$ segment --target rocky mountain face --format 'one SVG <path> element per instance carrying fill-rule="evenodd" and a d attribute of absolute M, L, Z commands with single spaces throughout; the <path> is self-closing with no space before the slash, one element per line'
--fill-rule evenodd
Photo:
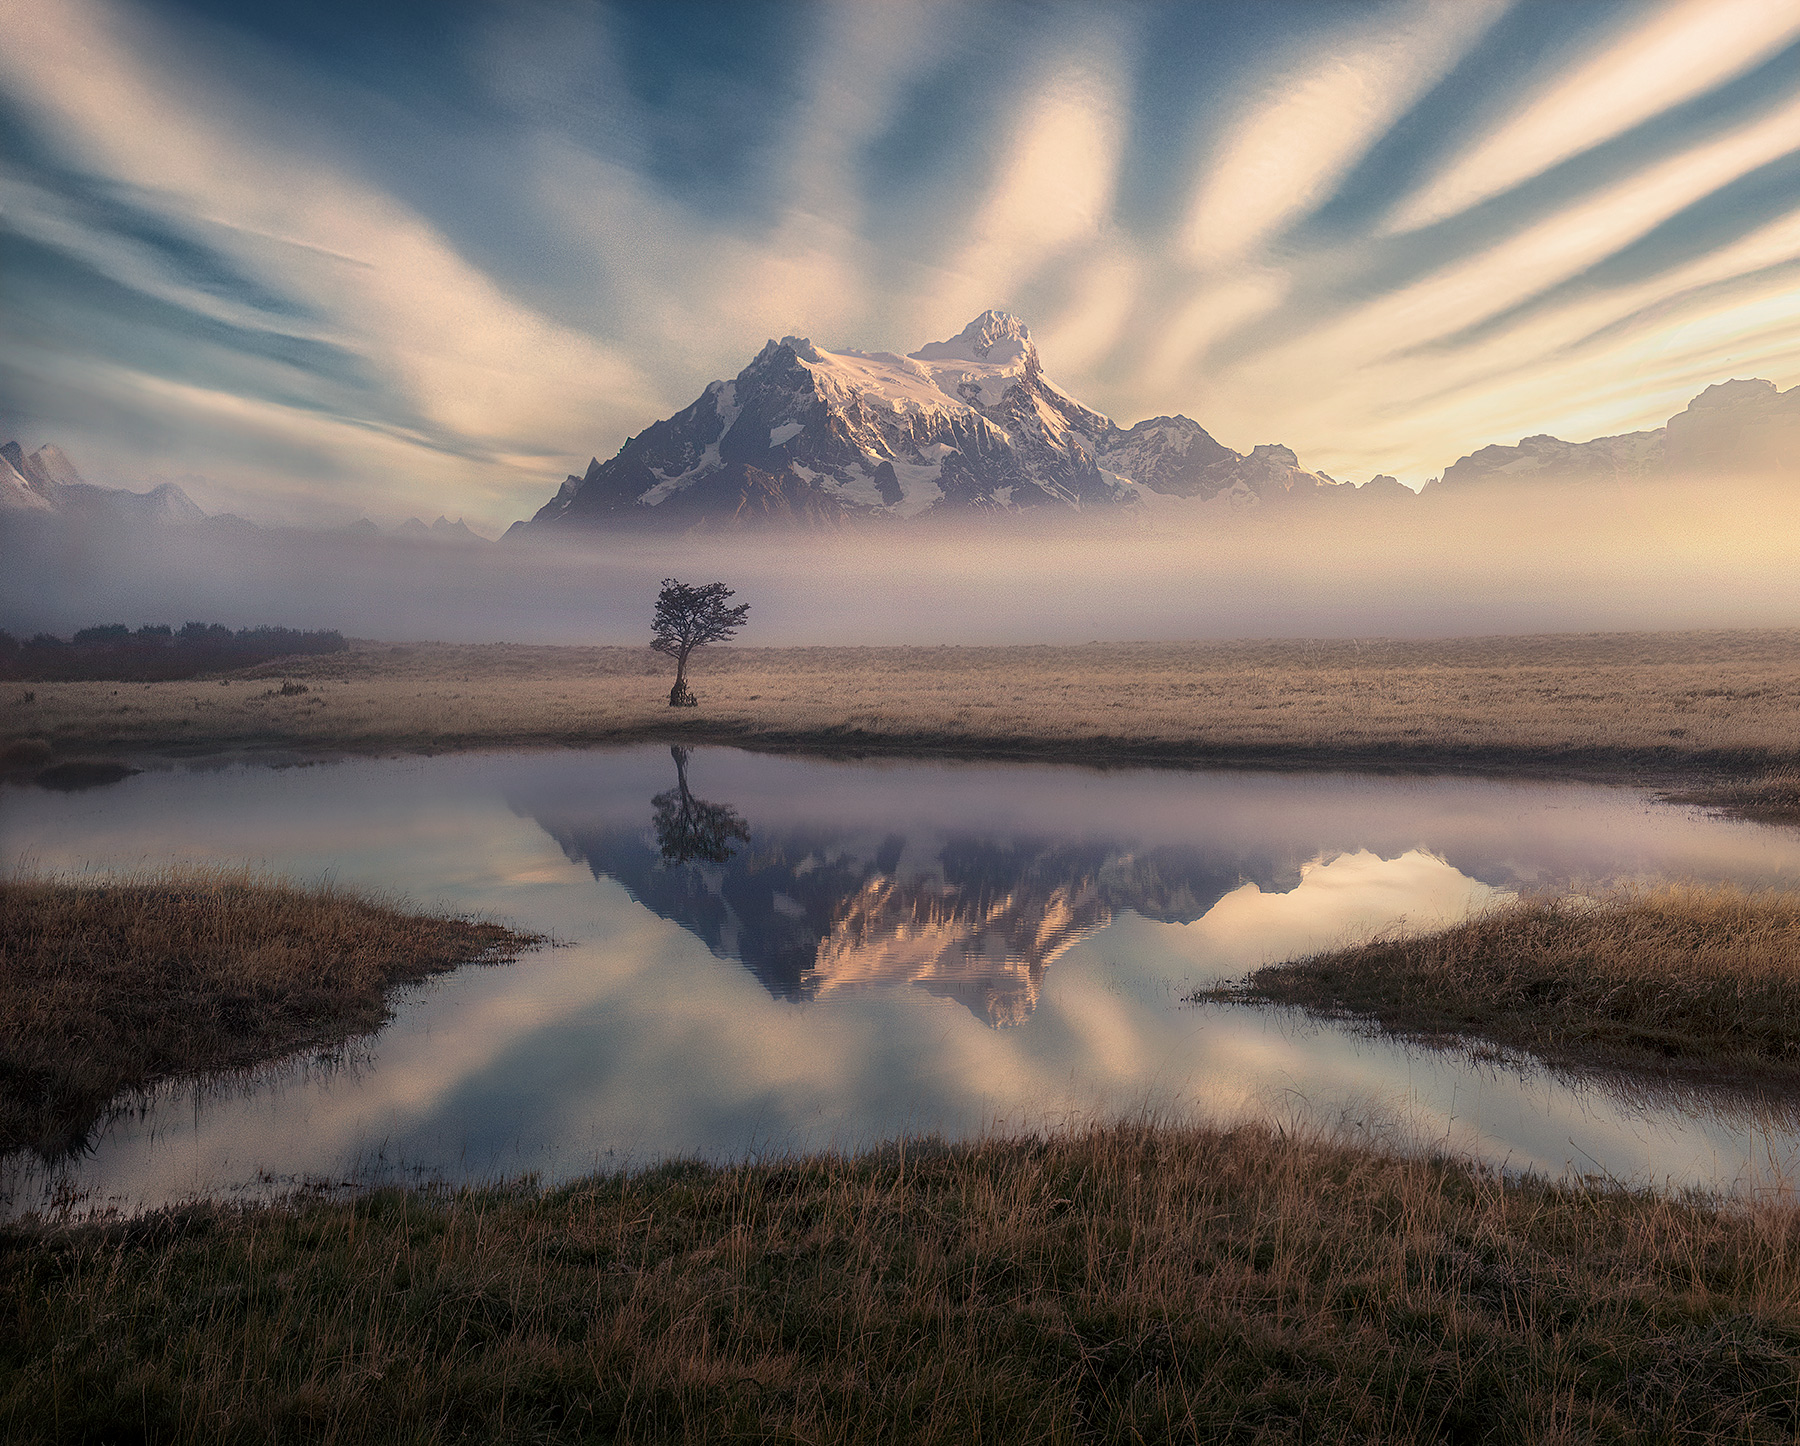
<path fill-rule="evenodd" d="M 1111 512 L 1143 505 L 1147 494 L 1251 507 L 1351 489 L 1301 467 L 1292 450 L 1273 444 L 1239 455 L 1186 417 L 1158 417 L 1124 430 L 1050 383 L 1025 324 L 1009 314 L 988 310 L 955 337 L 902 356 L 884 352 L 829 352 L 798 336 L 770 342 L 735 379 L 715 381 L 687 409 L 633 437 L 605 464 L 594 458 L 583 476 L 570 475 L 554 498 L 510 535 L 635 527 L 698 532 L 769 524 L 833 528 L 857 519 L 1053 511 Z"/>
<path fill-rule="evenodd" d="M 164 483 L 144 493 L 97 486 L 83 480 L 65 454 L 54 445 L 45 445 L 27 456 L 16 440 L 0 445 L 0 517 L 58 517 L 78 521 L 154 527 L 179 526 L 205 521 L 207 515 L 175 483 Z"/>
<path fill-rule="evenodd" d="M 1548 435 L 1528 436 L 1514 446 L 1489 445 L 1456 461 L 1426 492 L 1492 480 L 1570 482 L 1668 478 L 1707 473 L 1753 475 L 1800 472 L 1800 387 L 1781 392 L 1766 379 L 1742 379 L 1711 385 L 1661 428 L 1570 443 Z"/>
<path fill-rule="evenodd" d="M 688 408 L 630 438 L 613 458 L 572 476 L 530 520 L 515 523 L 507 538 L 635 530 L 688 533 L 756 528 L 835 529 L 859 523 L 1037 514 L 1130 516 L 1161 507 L 1199 514 L 1322 504 L 1369 509 L 1413 507 L 1422 495 L 1383 474 L 1358 487 L 1304 467 L 1290 447 L 1269 443 L 1236 453 L 1187 416 L 1157 416 L 1123 428 L 1050 382 L 1025 324 L 1006 313 L 988 310 L 953 337 L 910 353 L 828 352 L 797 336 L 769 342 L 735 378 L 712 382 Z M 1484 482 L 1590 483 L 1713 475 L 1788 475 L 1800 470 L 1800 386 L 1783 393 L 1765 379 L 1736 379 L 1708 387 L 1663 427 L 1574 443 L 1544 434 L 1482 448 L 1458 459 L 1423 490 L 1428 502 Z M 55 444 L 27 454 L 16 440 L 0 445 L 0 525 L 50 519 L 83 526 L 257 530 L 239 517 L 207 515 L 172 481 L 140 493 L 88 483 Z M 424 543 L 488 545 L 462 521 L 441 516 L 429 524 L 414 516 L 387 534 Z M 355 537 L 383 534 L 366 518 L 344 530 Z"/>

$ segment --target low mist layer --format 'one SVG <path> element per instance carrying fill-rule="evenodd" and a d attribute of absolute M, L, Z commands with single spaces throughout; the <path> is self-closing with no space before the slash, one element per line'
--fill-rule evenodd
<path fill-rule="evenodd" d="M 119 622 L 133 627 L 203 618 L 238 627 L 270 623 L 379 639 L 641 643 L 659 579 L 726 580 L 753 609 L 742 641 L 764 644 L 988 643 L 1227 637 L 1441 636 L 1515 632 L 1790 625 L 1800 621 L 1800 570 L 1788 540 L 1800 533 L 1800 497 L 1776 481 L 1564 486 L 1548 483 L 1485 486 L 1474 495 L 1427 495 L 1382 506 L 1207 510 L 1196 516 L 989 522 L 975 518 L 955 532 L 906 524 L 856 531 L 658 537 L 634 534 L 551 543 L 451 544 L 331 533 L 207 527 L 123 532 L 36 525 L 0 533 L 0 625 L 20 636 Z"/>

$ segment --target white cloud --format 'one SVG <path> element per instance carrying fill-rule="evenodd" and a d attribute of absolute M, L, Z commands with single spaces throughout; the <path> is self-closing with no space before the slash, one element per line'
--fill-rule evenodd
<path fill-rule="evenodd" d="M 1654 337 L 1623 337 L 1601 352 L 1559 359 L 1560 349 L 1634 307 L 1694 283 L 1685 275 L 1656 278 L 1610 299 L 1571 294 L 1530 321 L 1458 347 L 1394 359 L 1394 354 L 1438 340 L 1574 277 L 1729 180 L 1789 150 L 1800 119 L 1798 104 L 1678 155 L 1545 218 L 1526 231 L 1362 304 L 1233 370 L 1225 385 L 1235 405 L 1252 413 L 1274 413 L 1301 455 L 1352 473 L 1378 469 L 1419 481 L 1475 447 L 1528 433 L 1597 425 L 1602 417 L 1638 426 L 1662 424 L 1667 399 L 1646 384 L 1641 359 L 1658 345 Z M 1470 388 L 1448 402 L 1423 401 L 1465 380 Z M 1531 374 L 1482 385 L 1479 379 L 1513 369 Z M 1622 377 L 1638 390 L 1628 398 L 1611 394 Z"/>
<path fill-rule="evenodd" d="M 1738 74 L 1800 35 L 1800 8 L 1775 0 L 1681 0 L 1665 5 L 1628 35 L 1609 39 L 1579 63 L 1553 77 L 1506 122 L 1459 157 L 1441 177 L 1401 208 L 1390 223 L 1395 230 L 1410 230 L 1457 213 Z"/>
<path fill-rule="evenodd" d="M 1079 56 L 1063 57 L 1027 90 L 1030 97 L 1013 118 L 1007 156 L 995 185 L 948 268 L 950 273 L 935 297 L 921 298 L 921 310 L 935 320 L 934 334 L 952 335 L 973 315 L 1020 291 L 1048 261 L 1067 250 L 1088 245 L 1102 236 L 1110 218 L 1125 130 L 1119 102 L 1124 88 L 1122 55 L 1091 36 Z"/>
<path fill-rule="evenodd" d="M 1208 159 L 1187 224 L 1185 244 L 1197 261 L 1226 262 L 1242 258 L 1285 218 L 1313 207 L 1407 108 L 1472 46 L 1507 6 L 1508 0 L 1476 0 L 1454 5 L 1419 2 L 1406 7 L 1400 18 L 1332 34 L 1295 64 L 1262 79 L 1216 155 Z"/>
<path fill-rule="evenodd" d="M 282 139 L 255 109 L 225 96 L 157 37 L 137 31 L 127 17 L 90 0 L 43 0 L 16 22 L 0 55 L 0 81 L 11 96 L 24 100 L 99 173 L 130 186 L 177 228 L 199 232 L 280 293 L 298 297 L 329 319 L 314 333 L 367 358 L 371 370 L 400 391 L 423 418 L 473 445 L 513 452 L 528 441 L 564 438 L 577 448 L 584 418 L 643 397 L 645 386 L 627 357 L 516 302 L 462 257 L 423 217 Z M 219 305 L 203 291 L 179 299 L 205 313 Z M 285 253 L 278 274 L 269 271 L 271 237 Z M 293 419 L 298 427 L 319 422 L 307 412 Z"/>
<path fill-rule="evenodd" d="M 74 381 L 68 360 L 14 351 L 58 385 L 165 414 L 203 454 L 217 432 L 319 460 L 276 476 L 223 468 L 219 496 L 297 511 L 321 477 L 356 478 L 373 511 L 457 514 L 499 525 L 538 506 L 563 472 L 691 401 L 707 380 L 739 370 L 764 337 L 806 332 L 826 344 L 902 349 L 952 333 L 988 305 L 1024 310 L 1058 384 L 1123 421 L 1182 410 L 1234 447 L 1280 439 L 1339 476 L 1391 471 L 1414 483 L 1481 441 L 1648 414 L 1705 368 L 1789 367 L 1797 321 L 1781 289 L 1678 303 L 1663 322 L 1649 312 L 1682 290 L 1796 254 L 1785 222 L 1664 276 L 1602 293 L 1574 290 L 1524 323 L 1423 356 L 1395 358 L 1578 275 L 1690 203 L 1800 142 L 1800 104 L 1689 148 L 1435 270 L 1354 295 L 1393 238 L 1353 234 L 1292 251 L 1270 244 L 1286 222 L 1327 200 L 1390 126 L 1486 33 L 1505 0 L 1309 15 L 1300 42 L 1246 58 L 1235 96 L 1195 96 L 1227 119 L 1174 238 L 1137 232 L 1117 217 L 1119 172 L 1132 136 L 1134 45 L 1129 11 L 1062 12 L 1020 32 L 1023 62 L 993 69 L 995 132 L 957 147 L 994 173 L 973 206 L 957 173 L 917 184 L 917 247 L 905 257 L 881 229 L 893 203 L 868 158 L 943 62 L 970 42 L 961 6 L 842 3 L 825 12 L 794 72 L 799 95 L 755 163 L 765 186 L 755 215 L 704 213 L 639 168 L 632 146 L 658 118 L 633 100 L 603 22 L 499 12 L 468 47 L 494 105 L 510 104 L 508 201 L 556 253 L 555 276 L 516 287 L 460 249 L 425 201 L 404 202 L 295 114 L 294 95 L 323 82 L 287 75 L 278 101 L 257 88 L 269 51 L 222 65 L 218 39 L 121 0 L 42 0 L 13 19 L 0 59 L 0 87 L 89 169 L 311 315 L 279 321 L 183 275 L 149 247 L 104 228 L 19 165 L 0 166 L 8 224 L 142 292 L 236 327 L 271 328 L 346 350 L 373 381 L 366 397 L 349 380 L 315 384 L 324 406 L 281 405 L 96 362 Z M 1401 222 L 1446 215 L 1751 64 L 1800 30 L 1800 15 L 1762 0 L 1683 0 L 1556 75 L 1404 206 Z M 1216 346 L 1274 313 L 1290 330 L 1278 346 L 1238 359 Z M 1647 320 L 1571 358 L 1562 349 L 1616 318 L 1641 310 Z M 246 361 L 242 377 L 266 380 L 283 364 Z M 1317 318 L 1292 309 L 1307 294 L 1321 298 Z M 214 471 L 204 456 L 160 465 Z"/>

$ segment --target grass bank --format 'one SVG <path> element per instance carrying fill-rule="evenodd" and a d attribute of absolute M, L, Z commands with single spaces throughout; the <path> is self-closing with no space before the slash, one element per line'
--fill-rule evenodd
<path fill-rule="evenodd" d="M 0 1152 L 27 1147 L 51 1157 L 78 1147 L 118 1094 L 166 1079 L 238 1069 L 367 1032 L 385 1021 L 387 990 L 469 962 L 505 958 L 536 941 L 495 924 L 419 915 L 340 888 L 302 888 L 235 872 L 172 871 L 136 877 L 0 878 Z"/>
<path fill-rule="evenodd" d="M 1441 931 L 1379 938 L 1257 970 L 1235 985 L 1204 991 L 1196 999 L 1295 1005 L 1320 1014 L 1363 1016 L 1390 1031 L 1430 1041 L 1477 1039 L 1532 1053 L 1552 1064 L 1614 1066 L 1800 1086 L 1800 894 L 1731 887 L 1666 886 L 1612 891 L 1599 898 L 1520 898 Z"/>
<path fill-rule="evenodd" d="M 281 661 L 219 679 L 147 684 L 33 683 L 31 701 L 0 688 L 0 758 L 10 743 L 50 746 L 56 756 L 265 748 L 383 752 L 661 740 L 878 753 L 1038 758 L 1095 763 L 1524 769 L 1654 781 L 1755 780 L 1800 763 L 1800 630 L 1435 640 L 1099 644 L 1075 647 L 712 648 L 697 655 L 692 679 L 702 706 L 671 712 L 667 661 L 647 649 L 358 644 L 341 654 Z"/>
<path fill-rule="evenodd" d="M 1800 1430 L 1800 1216 L 1774 1203 L 1720 1208 L 1620 1189 L 1559 1186 L 1269 1131 L 1118 1127 L 1065 1138 L 714 1168 L 686 1164 L 559 1188 L 405 1192 L 247 1208 L 208 1204 L 115 1224 L 12 1226 L 0 1233 L 0 1425 L 9 1441 L 655 1441 L 928 1442 L 1781 1440 Z"/>

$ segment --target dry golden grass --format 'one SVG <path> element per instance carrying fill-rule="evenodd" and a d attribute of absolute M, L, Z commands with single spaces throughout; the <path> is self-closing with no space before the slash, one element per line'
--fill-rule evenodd
<path fill-rule="evenodd" d="M 386 1191 L 347 1202 L 298 1201 L 259 1209 L 207 1204 L 113 1225 L 19 1224 L 0 1234 L 0 1430 L 10 1442 L 866 1441 L 975 1442 L 1792 1441 L 1800 1423 L 1800 1217 L 1786 1204 L 1717 1207 L 1645 1193 L 1504 1179 L 1489 1171 L 1270 1132 L 1141 1126 L 956 1149 L 916 1142 L 858 1158 L 819 1157 L 725 1169 L 678 1165 L 541 1192 L 526 1185 L 447 1193 Z"/>
<path fill-rule="evenodd" d="M 1770 823 L 1800 823 L 1800 768 L 1778 767 L 1745 777 L 1718 779 L 1706 782 L 1691 793 L 1677 788 L 1670 796 L 1675 802 L 1693 802 L 1724 809 L 1736 814 Z"/>
<path fill-rule="evenodd" d="M 173 871 L 135 876 L 0 879 L 0 1151 L 29 1147 L 49 1157 L 78 1147 L 118 1094 L 164 1079 L 241 1068 L 374 1029 L 386 1019 L 385 992 L 465 962 L 509 957 L 536 940 L 493 924 L 417 915 L 337 887 L 306 889 L 237 872 Z"/>
<path fill-rule="evenodd" d="M 1320 1013 L 1363 1015 L 1392 1031 L 1427 1039 L 1477 1038 L 1531 1052 L 1553 1064 L 1655 1067 L 1720 1078 L 1800 1085 L 1800 894 L 1722 886 L 1673 885 L 1617 889 L 1601 897 L 1520 898 L 1436 933 L 1383 937 L 1256 970 L 1239 985 L 1205 992 L 1199 998 L 1298 1005 Z"/>
<path fill-rule="evenodd" d="M 1677 778 L 1698 769 L 1746 774 L 1792 766 L 1800 754 L 1800 632 L 1750 631 L 1362 643 L 1290 642 L 1092 645 L 1078 647 L 706 649 L 693 665 L 700 709 L 671 713 L 666 663 L 647 649 L 362 644 L 346 654 L 269 665 L 229 679 L 157 684 L 34 684 L 31 704 L 0 696 L 0 743 L 45 739 L 63 756 L 88 751 L 290 747 L 403 751 L 659 739 L 858 750 L 1030 756 L 1089 761 L 1530 767 Z M 285 680 L 306 683 L 305 694 L 281 695 Z"/>

